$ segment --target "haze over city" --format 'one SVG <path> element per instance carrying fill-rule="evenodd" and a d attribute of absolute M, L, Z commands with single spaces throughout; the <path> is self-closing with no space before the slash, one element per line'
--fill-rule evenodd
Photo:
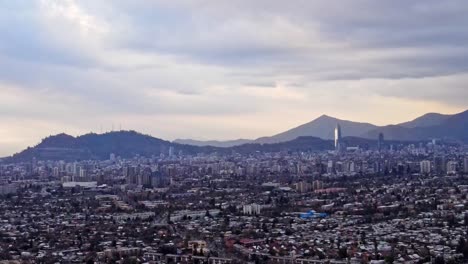
<path fill-rule="evenodd" d="M 410 120 L 428 112 L 452 114 L 467 110 L 468 52 L 465 46 L 468 40 L 468 5 L 463 1 L 338 1 L 297 1 L 293 3 L 281 1 L 206 1 L 43 1 L 3 1 L 0 5 L 0 134 L 0 156 L 6 156 L 33 145 L 46 136 L 63 132 L 75 135 L 91 132 L 110 131 L 112 127 L 136 130 L 169 140 L 179 138 L 218 139 L 255 138 L 274 134 L 310 121 L 323 114 L 349 120 L 373 123 L 379 125 L 399 123 Z"/>

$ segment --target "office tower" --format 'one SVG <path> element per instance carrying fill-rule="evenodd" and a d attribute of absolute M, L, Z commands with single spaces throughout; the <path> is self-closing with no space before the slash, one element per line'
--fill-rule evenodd
<path fill-rule="evenodd" d="M 174 155 L 174 147 L 170 146 L 169 149 L 169 154 L 168 152 L 170 158 L 171 157 Z"/>
<path fill-rule="evenodd" d="M 434 170 L 436 174 L 441 175 L 445 173 L 446 169 L 445 157 L 443 156 L 437 156 L 435 157 L 434 158 Z"/>
<path fill-rule="evenodd" d="M 341 139 L 342 135 L 341 132 L 341 128 L 339 124 L 337 124 L 337 125 L 334 132 L 335 132 L 335 149 L 336 151 L 340 151 L 341 149 Z"/>
<path fill-rule="evenodd" d="M 427 174 L 431 172 L 431 162 L 429 160 L 425 160 L 420 162 L 420 170 L 421 174 Z"/>
<path fill-rule="evenodd" d="M 123 174 L 126 180 L 126 183 L 129 184 L 137 184 L 137 177 L 136 168 L 131 166 L 127 166 L 123 167 Z"/>
<path fill-rule="evenodd" d="M 383 147 L 384 141 L 384 135 L 383 133 L 379 133 L 378 140 L 378 150 L 381 151 Z"/>

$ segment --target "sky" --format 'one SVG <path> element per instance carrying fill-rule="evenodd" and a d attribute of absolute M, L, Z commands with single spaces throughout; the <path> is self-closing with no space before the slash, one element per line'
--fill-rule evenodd
<path fill-rule="evenodd" d="M 181 0 L 177 1 L 121 0 L 14 0 L 0 0 L 0 156 L 6 156 L 38 143 L 44 137 L 63 132 L 73 135 L 117 129 L 134 130 L 168 140 L 179 138 L 218 139 L 256 138 L 275 134 L 310 121 L 324 114 L 347 120 L 371 122 L 378 125 L 393 124 L 413 119 L 427 112 L 456 113 L 468 109 L 468 2 L 464 0 L 454 1 L 426 0 L 422 1 L 394 0 L 390 1 L 358 0 L 325 1 L 303 0 L 283 1 L 277 0 Z"/>

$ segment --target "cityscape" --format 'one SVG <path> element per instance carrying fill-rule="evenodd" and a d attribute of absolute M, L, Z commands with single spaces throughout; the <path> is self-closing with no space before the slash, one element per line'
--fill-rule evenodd
<path fill-rule="evenodd" d="M 17 0 L 0 2 L 0 264 L 456 264 L 468 264 L 468 0 L 383 1 L 367 0 L 234 0 Z"/>
<path fill-rule="evenodd" d="M 11 260 L 6 263 L 463 263 L 468 258 L 468 164 L 467 145 L 436 139 L 424 142 L 388 142 L 381 132 L 373 144 L 364 146 L 345 146 L 346 131 L 336 124 L 332 149 L 322 151 L 282 151 L 278 152 L 254 151 L 250 154 L 213 152 L 187 155 L 173 146 L 158 155 L 123 157 L 111 153 L 103 160 L 41 160 L 34 157 L 29 161 L 1 164 L 0 207 L 2 211 L 0 230 L 0 259 Z"/>

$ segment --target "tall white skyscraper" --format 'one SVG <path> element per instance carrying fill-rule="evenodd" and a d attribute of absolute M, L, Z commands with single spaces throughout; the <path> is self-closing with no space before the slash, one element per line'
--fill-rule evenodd
<path fill-rule="evenodd" d="M 341 128 L 339 124 L 338 123 L 335 129 L 335 150 L 339 151 L 340 150 L 341 138 L 342 134 L 341 133 Z"/>

